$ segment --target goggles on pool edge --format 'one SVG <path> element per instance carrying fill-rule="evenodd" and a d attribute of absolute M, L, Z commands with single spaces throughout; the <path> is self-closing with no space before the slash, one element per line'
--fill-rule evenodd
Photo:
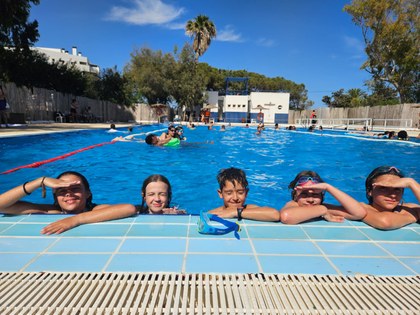
<path fill-rule="evenodd" d="M 318 183 L 322 183 L 323 181 L 318 177 L 305 176 L 301 176 L 297 181 L 294 187 L 301 186 L 306 183 L 310 181 L 316 184 Z"/>
<path fill-rule="evenodd" d="M 239 234 L 240 228 L 239 223 L 229 221 L 221 218 L 214 214 L 211 214 L 207 212 L 201 211 L 200 216 L 198 222 L 198 231 L 200 234 L 223 235 L 229 233 L 233 231 L 235 236 L 239 240 L 240 238 Z M 223 224 L 226 228 L 221 228 L 210 225 L 210 221 L 214 221 Z"/>

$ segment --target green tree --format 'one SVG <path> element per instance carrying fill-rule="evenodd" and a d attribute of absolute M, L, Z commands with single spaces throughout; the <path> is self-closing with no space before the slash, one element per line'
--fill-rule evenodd
<path fill-rule="evenodd" d="M 134 51 L 131 55 L 131 59 L 124 69 L 124 74 L 128 80 L 129 88 L 134 99 L 152 104 L 160 103 L 167 104 L 172 101 L 171 91 L 172 91 L 171 85 L 174 80 L 174 75 L 176 68 L 175 63 L 175 58 L 169 53 L 163 55 L 162 51 L 153 51 L 149 48 L 144 48 Z"/>
<path fill-rule="evenodd" d="M 420 18 L 420 5 L 418 0 L 353 0 L 351 4 L 345 6 L 344 10 L 350 14 L 355 24 L 361 27 L 364 41 L 366 46 L 365 50 L 368 60 L 360 67 L 371 74 L 374 81 L 382 82 L 393 86 L 398 93 L 401 102 L 419 101 L 420 57 L 420 38 L 419 34 Z"/>
<path fill-rule="evenodd" d="M 196 60 L 204 54 L 210 45 L 212 39 L 216 37 L 216 28 L 213 22 L 209 20 L 207 16 L 203 15 L 199 15 L 195 19 L 187 21 L 186 28 L 186 32 L 189 36 L 194 37 L 193 44 L 193 48 L 196 54 Z"/>
<path fill-rule="evenodd" d="M 186 109 L 192 110 L 195 105 L 203 104 L 205 100 L 203 92 L 206 90 L 207 81 L 206 77 L 205 68 L 196 68 L 195 55 L 194 51 L 190 45 L 186 44 L 179 55 L 177 61 L 177 65 L 176 72 L 172 86 L 171 94 L 176 102 L 180 106 L 185 106 Z"/>
<path fill-rule="evenodd" d="M 131 105 L 131 99 L 128 95 L 126 91 L 127 82 L 127 78 L 118 72 L 117 67 L 112 68 L 102 69 L 99 79 L 96 81 L 96 85 L 98 93 L 97 98 L 110 101 L 117 104 L 127 105 Z"/>
<path fill-rule="evenodd" d="M 339 90 L 332 93 L 332 96 L 323 96 L 322 101 L 329 107 L 334 107 L 341 108 L 350 107 L 351 103 L 351 96 L 342 89 Z"/>
<path fill-rule="evenodd" d="M 28 20 L 30 12 L 31 4 L 38 5 L 40 0 L 2 0 L 0 3 L 0 49 L 4 49 L 4 47 L 15 47 L 17 51 L 28 51 L 30 46 L 32 46 L 37 40 L 39 36 L 38 29 L 38 21 L 29 22 Z"/>

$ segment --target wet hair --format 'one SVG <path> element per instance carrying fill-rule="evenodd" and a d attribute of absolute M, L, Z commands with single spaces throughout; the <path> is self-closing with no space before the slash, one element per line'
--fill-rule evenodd
<path fill-rule="evenodd" d="M 82 185 L 84 186 L 85 190 L 90 192 L 90 196 L 87 198 L 86 203 L 86 209 L 91 210 L 97 205 L 92 202 L 93 196 L 93 195 L 90 189 L 90 186 L 88 181 L 85 176 L 80 173 L 73 171 L 65 171 L 57 176 L 57 180 L 66 175 L 73 175 L 77 177 L 81 180 Z M 54 201 L 54 205 L 59 206 L 55 192 L 53 193 Z"/>
<path fill-rule="evenodd" d="M 110 126 L 111 129 L 116 129 L 115 123 L 114 125 L 113 122 Z"/>
<path fill-rule="evenodd" d="M 153 145 L 153 140 L 155 136 L 156 138 L 156 135 L 154 134 L 150 134 L 146 136 L 145 141 L 147 144 L 152 145 Z"/>
<path fill-rule="evenodd" d="M 143 182 L 141 190 L 142 199 L 142 203 L 141 205 L 136 207 L 139 214 L 144 214 L 148 213 L 148 209 L 147 204 L 145 206 L 145 199 L 146 189 L 148 185 L 149 184 L 153 182 L 164 182 L 168 187 L 167 195 L 168 197 L 167 203 L 164 207 L 170 207 L 171 200 L 172 196 L 172 190 L 171 185 L 169 181 L 165 176 L 158 174 L 153 174 L 146 178 Z"/>
<path fill-rule="evenodd" d="M 246 175 L 244 171 L 240 169 L 232 167 L 226 169 L 222 169 L 218 172 L 217 179 L 221 191 L 228 181 L 235 185 L 235 181 L 236 182 L 240 184 L 247 190 L 248 190 L 248 182 L 246 178 Z"/>
<path fill-rule="evenodd" d="M 314 171 L 308 170 L 304 170 L 297 174 L 295 178 L 289 183 L 288 187 L 291 191 L 291 196 L 292 200 L 295 200 L 296 192 L 295 188 L 297 183 L 301 177 L 306 176 L 319 179 L 319 182 L 324 182 L 320 176 L 319 174 Z M 323 202 L 323 198 L 322 197 L 321 203 Z"/>
<path fill-rule="evenodd" d="M 368 200 L 370 205 L 371 203 L 372 205 L 373 199 L 369 194 L 372 191 L 373 185 L 374 180 L 380 176 L 385 175 L 393 175 L 397 176 L 401 178 L 405 175 L 397 168 L 393 166 L 382 166 L 375 168 L 367 177 L 365 183 L 366 193 L 366 197 Z"/>
<path fill-rule="evenodd" d="M 403 130 L 400 130 L 397 135 L 397 137 L 401 140 L 407 140 L 408 138 L 408 136 L 407 131 Z"/>

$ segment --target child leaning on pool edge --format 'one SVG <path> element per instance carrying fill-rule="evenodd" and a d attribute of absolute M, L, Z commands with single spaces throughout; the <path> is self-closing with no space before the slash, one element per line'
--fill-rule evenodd
<path fill-rule="evenodd" d="M 288 186 L 292 191 L 291 195 L 292 201 L 287 202 L 285 206 L 280 210 L 280 218 L 282 223 L 287 224 L 296 224 L 320 217 L 331 222 L 342 222 L 346 219 L 355 220 L 359 220 L 365 218 L 366 212 L 362 205 L 350 196 L 331 185 L 324 182 L 318 174 L 313 171 L 307 170 L 299 173 L 292 182 Z M 325 192 L 329 192 L 342 206 L 323 203 Z"/>
<path fill-rule="evenodd" d="M 223 218 L 236 218 L 240 221 L 242 218 L 262 221 L 279 221 L 279 214 L 276 209 L 269 207 L 262 207 L 255 205 L 245 205 L 247 195 L 249 190 L 245 172 L 243 170 L 231 167 L 232 168 L 223 169 L 219 171 L 217 178 L 219 185 L 218 193 L 220 198 L 223 199 L 224 205 L 209 211 L 210 213 L 215 214 Z"/>
<path fill-rule="evenodd" d="M 179 210 L 175 207 L 170 206 L 172 195 L 172 190 L 171 185 L 169 181 L 165 176 L 158 174 L 153 174 L 146 178 L 143 182 L 141 190 L 142 200 L 142 204 L 136 207 L 139 214 L 186 214 L 185 210 Z"/>
<path fill-rule="evenodd" d="M 70 171 L 60 174 L 57 178 L 43 177 L 29 181 L 6 192 L 0 195 L 0 212 L 8 214 L 28 214 L 32 213 L 47 214 L 74 214 L 76 215 L 59 220 L 48 225 L 41 230 L 41 234 L 59 234 L 65 231 L 80 225 L 88 223 L 94 223 L 132 216 L 136 213 L 134 206 L 129 204 L 105 205 L 97 205 L 92 203 L 92 193 L 87 179 L 81 173 Z M 53 189 L 54 204 L 38 204 L 20 200 L 29 195 L 41 187 L 45 198 L 45 187 L 49 187 Z"/>
<path fill-rule="evenodd" d="M 420 217 L 420 205 L 412 203 L 403 203 L 402 196 L 403 198 L 404 188 L 410 188 L 418 201 L 420 202 L 420 184 L 412 178 L 404 177 L 403 173 L 395 167 L 391 166 L 381 166 L 374 169 L 368 176 L 365 182 L 366 194 L 369 204 L 362 203 L 367 213 L 363 221 L 367 224 L 378 229 L 387 230 L 396 229 L 412 223 L 418 222 Z"/>

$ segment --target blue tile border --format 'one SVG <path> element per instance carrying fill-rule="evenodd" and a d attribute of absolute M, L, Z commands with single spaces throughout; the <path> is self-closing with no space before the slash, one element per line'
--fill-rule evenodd
<path fill-rule="evenodd" d="M 83 271 L 90 272 L 111 271 L 199 273 L 242 273 L 323 274 L 355 276 L 361 274 L 384 275 L 420 275 L 420 228 L 418 224 L 412 225 L 393 231 L 383 231 L 374 229 L 360 222 L 348 222 L 342 225 L 324 221 L 310 222 L 298 225 L 285 225 L 280 223 L 260 222 L 245 220 L 241 222 L 240 240 L 236 239 L 232 232 L 225 235 L 202 235 L 197 232 L 197 216 L 161 216 L 143 215 L 119 220 L 79 226 L 62 234 L 46 236 L 39 233 L 45 225 L 67 216 L 59 215 L 45 216 L 47 215 L 0 216 L 0 271 Z"/>

